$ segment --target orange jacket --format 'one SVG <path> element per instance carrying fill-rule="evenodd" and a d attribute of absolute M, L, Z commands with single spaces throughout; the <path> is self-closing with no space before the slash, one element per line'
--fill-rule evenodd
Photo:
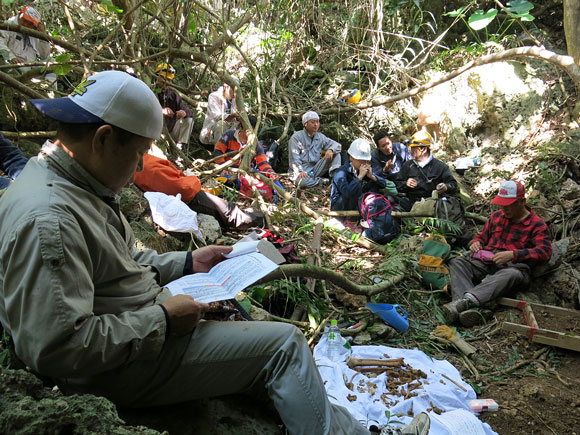
<path fill-rule="evenodd" d="M 176 168 L 171 162 L 145 153 L 143 171 L 135 173 L 134 183 L 143 191 L 161 192 L 170 195 L 182 194 L 182 202 L 189 203 L 201 189 L 201 183 L 198 177 L 194 176 L 187 176 L 181 171 Z"/>
<path fill-rule="evenodd" d="M 214 158 L 231 151 L 238 151 L 242 148 L 242 144 L 237 141 L 235 137 L 235 130 L 232 129 L 225 132 L 223 136 L 215 146 L 213 153 Z M 264 151 L 264 148 L 258 143 L 255 150 L 255 156 L 252 162 L 252 166 L 258 171 L 263 173 L 268 176 L 276 174 L 268 161 Z M 216 160 L 216 164 L 220 164 L 225 162 L 231 160 L 231 157 L 225 158 L 223 157 Z M 235 167 L 239 166 L 239 161 L 232 165 Z"/>

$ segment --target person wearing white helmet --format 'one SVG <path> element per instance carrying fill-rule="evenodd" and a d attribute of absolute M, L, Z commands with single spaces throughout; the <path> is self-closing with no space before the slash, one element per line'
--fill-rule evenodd
<path fill-rule="evenodd" d="M 200 142 L 205 145 L 209 145 L 208 149 L 212 152 L 215 145 L 227 130 L 238 128 L 240 121 L 235 95 L 235 88 L 225 83 L 209 95 L 206 113 L 204 121 L 199 138 Z M 239 85 L 239 80 L 235 77 L 236 85 Z"/>
<path fill-rule="evenodd" d="M 38 157 L 32 158 L 0 200 L 0 323 L 14 341 L 16 355 L 34 372 L 54 380 L 65 394 L 88 393 L 105 396 L 121 406 L 161 406 L 212 396 L 249 392 L 268 392 L 289 433 L 365 435 L 369 433 L 345 408 L 331 404 L 303 333 L 293 325 L 275 322 L 226 322 L 202 320 L 209 306 L 183 294 L 174 296 L 164 285 L 187 274 L 208 272 L 232 247 L 209 246 L 190 252 L 171 252 L 160 255 L 151 250 L 137 251 L 132 229 L 120 210 L 120 192 L 143 166 L 143 157 L 162 132 L 163 119 L 160 105 L 154 93 L 141 80 L 119 71 L 106 71 L 90 76 L 77 86 L 69 97 L 30 101 L 37 109 L 59 122 L 55 142 L 46 141 Z"/>
<path fill-rule="evenodd" d="M 23 33 L 5 30 L 0 30 L 0 56 L 4 58 L 8 63 L 17 64 L 30 63 L 39 60 L 44 60 L 48 58 L 50 54 L 50 46 L 48 42 Z M 34 8 L 30 6 L 25 6 L 18 15 L 8 19 L 5 23 L 15 24 L 42 32 L 45 32 L 40 13 Z"/>
<path fill-rule="evenodd" d="M 371 147 L 368 141 L 359 138 L 352 142 L 347 152 L 350 159 L 334 173 L 332 184 L 330 203 L 331 210 L 357 210 L 359 206 L 362 195 L 367 192 L 372 192 L 379 193 L 386 185 L 386 180 L 371 168 Z"/>
<path fill-rule="evenodd" d="M 302 117 L 302 122 L 304 129 L 294 133 L 290 139 L 288 144 L 289 166 L 289 177 L 299 188 L 308 188 L 328 183 L 328 179 L 324 178 L 327 174 L 332 178 L 335 171 L 340 167 L 341 161 L 340 153 L 342 148 L 341 144 L 329 138 L 318 131 L 320 126 L 320 120 L 318 114 L 313 111 L 308 111 Z"/>

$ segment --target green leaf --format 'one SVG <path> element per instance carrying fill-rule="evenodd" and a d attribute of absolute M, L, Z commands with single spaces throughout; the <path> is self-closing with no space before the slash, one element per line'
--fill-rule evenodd
<path fill-rule="evenodd" d="M 53 71 L 56 75 L 60 75 L 62 76 L 67 74 L 72 70 L 72 66 L 70 65 L 64 64 L 62 65 L 56 65 L 53 67 Z"/>
<path fill-rule="evenodd" d="M 446 13 L 442 14 L 445 16 L 454 17 L 452 18 L 459 17 L 465 17 L 465 14 L 463 13 L 466 8 L 466 6 L 464 6 L 453 11 Z"/>
<path fill-rule="evenodd" d="M 511 13 L 517 15 L 521 15 L 528 14 L 530 10 L 534 8 L 533 4 L 527 1 L 523 0 L 513 0 L 508 2 L 507 3 L 507 7 L 505 9 Z"/>
<path fill-rule="evenodd" d="M 522 14 L 517 17 L 524 21 L 532 21 L 536 18 L 534 17 L 528 13 L 525 14 Z"/>
<path fill-rule="evenodd" d="M 468 383 L 473 389 L 476 393 L 476 394 L 480 395 L 482 392 L 481 388 L 478 384 L 472 383 Z"/>
<path fill-rule="evenodd" d="M 2 3 L 7 5 L 11 5 L 14 1 L 15 0 L 2 0 Z"/>
<path fill-rule="evenodd" d="M 491 23 L 498 13 L 497 9 L 493 8 L 485 12 L 482 10 L 477 10 L 469 17 L 468 21 L 468 25 L 474 30 L 480 30 L 486 27 Z"/>
<path fill-rule="evenodd" d="M 71 60 L 71 54 L 69 53 L 64 53 L 55 56 L 55 60 L 58 62 L 67 62 Z"/>
<path fill-rule="evenodd" d="M 188 27 L 188 32 L 192 32 L 192 33 L 196 32 L 197 28 L 197 24 L 195 20 L 193 18 L 189 20 Z"/>
<path fill-rule="evenodd" d="M 251 303 L 249 299 L 244 299 L 238 302 L 242 307 L 245 311 L 249 313 L 251 309 Z"/>

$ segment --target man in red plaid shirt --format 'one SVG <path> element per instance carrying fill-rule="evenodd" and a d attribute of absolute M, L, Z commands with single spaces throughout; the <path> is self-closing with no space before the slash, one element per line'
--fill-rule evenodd
<path fill-rule="evenodd" d="M 451 289 L 452 302 L 444 305 L 443 309 L 448 323 L 460 322 L 463 326 L 469 327 L 479 323 L 482 319 L 482 315 L 476 308 L 499 297 L 514 287 L 528 285 L 530 278 L 530 267 L 548 261 L 552 254 L 551 237 L 547 225 L 526 205 L 524 185 L 516 181 L 506 181 L 501 183 L 498 195 L 491 201 L 502 209 L 494 212 L 484 226 L 483 230 L 475 237 L 470 246 L 471 257 L 456 257 L 450 261 Z"/>

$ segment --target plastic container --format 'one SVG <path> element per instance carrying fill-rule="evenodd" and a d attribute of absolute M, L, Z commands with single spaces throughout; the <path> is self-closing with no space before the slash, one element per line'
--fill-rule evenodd
<path fill-rule="evenodd" d="M 474 399 L 469 402 L 470 407 L 473 412 L 492 411 L 498 411 L 499 406 L 495 400 L 491 399 Z"/>
<path fill-rule="evenodd" d="M 331 325 L 328 331 L 327 336 L 327 357 L 332 361 L 337 361 L 341 353 L 342 341 L 336 318 L 335 320 L 331 320 Z"/>
<path fill-rule="evenodd" d="M 397 304 L 390 304 L 368 303 L 365 306 L 381 318 L 384 321 L 400 332 L 408 331 L 409 325 L 407 318 L 407 312 Z"/>

